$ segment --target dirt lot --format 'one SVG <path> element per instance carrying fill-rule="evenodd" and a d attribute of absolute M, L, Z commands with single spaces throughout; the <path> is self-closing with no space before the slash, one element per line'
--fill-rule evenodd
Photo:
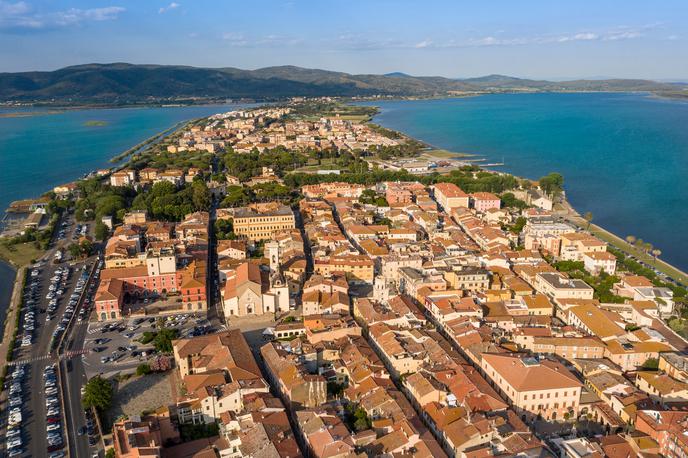
<path fill-rule="evenodd" d="M 138 377 L 134 377 L 122 382 L 114 381 L 115 386 L 114 393 L 113 406 L 108 413 L 108 418 L 109 424 L 107 430 L 111 429 L 111 425 L 120 415 L 139 415 L 145 410 L 154 410 L 162 406 L 167 406 L 173 402 L 169 377 L 171 376 L 172 371 L 162 374 L 151 374 Z"/>

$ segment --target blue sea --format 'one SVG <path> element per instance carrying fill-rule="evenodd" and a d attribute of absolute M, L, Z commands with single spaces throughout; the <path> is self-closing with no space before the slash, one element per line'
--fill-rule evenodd
<path fill-rule="evenodd" d="M 621 236 L 634 235 L 662 249 L 662 258 L 684 270 L 688 270 L 688 176 L 688 102 L 662 99 L 640 94 L 596 93 L 544 94 L 504 94 L 455 99 L 374 102 L 382 111 L 374 120 L 383 126 L 404 132 L 434 146 L 458 152 L 477 154 L 492 162 L 506 162 L 500 170 L 535 179 L 554 171 L 564 174 L 567 198 L 579 212 L 593 212 L 593 222 Z"/>
<path fill-rule="evenodd" d="M 48 114 L 51 110 L 46 108 L 24 109 L 0 108 L 0 219 L 11 201 L 38 196 L 59 184 L 72 181 L 95 169 L 110 167 L 109 159 L 181 121 L 193 119 L 232 110 L 244 105 L 206 105 L 208 106 L 68 110 Z M 4 323 L 5 304 L 9 301 L 15 273 L 9 265 L 0 260 L 0 323 Z M 16 117 L 1 117 L 9 113 L 28 113 L 32 116 Z M 105 126 L 86 126 L 87 121 L 105 121 Z"/>
<path fill-rule="evenodd" d="M 67 110 L 51 114 L 47 108 L 38 108 L 27 110 L 0 109 L 0 114 L 29 112 L 34 115 L 23 117 L 0 117 L 0 215 L 11 201 L 36 196 L 50 190 L 56 185 L 72 181 L 93 170 L 112 166 L 109 159 L 150 137 L 180 122 L 234 109 L 238 105 L 207 105 L 205 106 Z M 87 126 L 87 121 L 105 121 L 105 126 Z"/>

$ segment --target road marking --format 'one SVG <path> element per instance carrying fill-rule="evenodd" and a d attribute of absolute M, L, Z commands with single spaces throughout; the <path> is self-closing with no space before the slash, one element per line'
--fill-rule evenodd
<path fill-rule="evenodd" d="M 34 362 L 39 361 L 55 358 L 55 355 L 45 355 L 37 356 L 20 360 L 9 362 L 7 366 L 20 366 Z M 63 360 L 72 358 L 76 356 L 87 354 L 91 350 L 87 349 L 82 349 L 78 350 L 73 350 L 65 352 L 65 354 L 59 357 L 59 360 Z"/>

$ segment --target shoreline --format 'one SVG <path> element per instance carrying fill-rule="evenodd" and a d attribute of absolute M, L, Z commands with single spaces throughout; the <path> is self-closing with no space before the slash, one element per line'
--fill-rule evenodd
<path fill-rule="evenodd" d="M 348 104 L 382 101 L 410 101 L 470 98 L 491 95 L 544 94 L 625 94 L 644 95 L 669 101 L 688 101 L 688 96 L 681 94 L 674 95 L 647 90 L 588 90 L 582 89 L 560 90 L 530 90 L 514 88 L 505 90 L 448 93 L 444 94 L 374 96 L 335 96 L 334 98 Z M 5 103 L 0 103 L 0 109 L 15 110 L 38 108 L 45 108 L 46 111 L 31 113 L 30 111 L 22 112 L 0 113 L 0 118 L 24 117 L 57 114 L 68 111 L 107 109 L 158 108 L 197 107 L 219 105 L 281 103 L 289 101 L 292 97 L 286 97 L 279 99 L 260 99 L 234 100 L 230 99 L 206 100 L 200 103 L 131 103 L 118 105 L 103 103 L 76 105 L 70 105 L 52 104 L 43 102 L 27 103 L 23 105 L 12 105 Z"/>
<path fill-rule="evenodd" d="M 588 223 L 568 200 L 564 197 L 561 205 L 565 212 L 558 214 L 553 208 L 553 214 L 562 217 L 575 226 L 582 230 L 586 230 L 624 253 L 635 257 L 644 262 L 650 267 L 663 273 L 684 285 L 688 285 L 688 272 L 681 269 L 663 260 L 643 253 L 624 239 L 611 231 L 591 222 L 587 230 Z M 371 122 L 384 128 L 395 131 L 401 135 L 434 149 L 444 149 L 411 136 L 405 132 L 384 126 L 375 121 L 375 116 L 380 114 L 380 107 L 374 106 L 379 112 L 372 118 Z M 524 177 L 511 174 L 507 167 L 501 166 L 501 170 L 492 170 L 477 163 L 475 165 L 484 171 L 492 173 L 508 173 L 519 179 L 529 179 Z M 626 94 L 644 94 L 648 97 L 657 97 L 657 95 L 649 92 L 627 91 Z M 665 100 L 677 101 L 681 102 L 681 98 L 665 98 Z M 455 160 L 462 160 L 461 153 L 456 153 Z M 478 153 L 474 153 L 473 157 L 483 157 Z"/>
<path fill-rule="evenodd" d="M 639 257 L 640 250 L 627 242 L 626 240 L 612 232 L 598 225 L 591 223 L 589 229 L 585 229 L 588 223 L 570 203 L 565 197 L 562 203 L 566 213 L 561 216 L 581 229 L 586 230 L 611 245 L 627 254 L 637 257 Z M 658 258 L 656 260 L 647 254 L 646 257 L 653 259 L 647 262 L 651 266 L 667 274 L 675 280 L 688 285 L 688 273 L 669 263 Z"/>
<path fill-rule="evenodd" d="M 590 224 L 588 231 L 627 254 L 640 258 L 650 266 L 662 272 L 683 284 L 688 284 L 688 273 L 673 265 L 660 259 L 655 259 L 648 255 L 642 256 L 638 250 L 627 242 L 621 237 L 606 229 L 595 224 Z M 124 159 L 153 145 L 197 119 L 191 119 L 185 121 L 181 121 L 139 143 L 112 158 L 107 162 L 114 164 L 121 163 Z M 411 139 L 425 146 L 425 150 L 419 155 L 428 157 L 432 150 L 437 150 L 447 154 L 447 158 L 459 160 L 474 157 L 484 157 L 477 153 L 460 153 L 447 150 L 411 136 L 404 132 L 386 127 L 375 121 L 375 116 L 379 115 L 379 106 L 374 106 L 378 111 L 369 121 L 383 128 L 393 131 L 406 138 Z M 578 211 L 564 198 L 561 205 L 564 211 L 560 216 L 572 224 L 582 229 L 586 228 L 588 224 L 580 215 Z M 492 173 L 509 173 L 506 167 L 501 171 L 488 169 L 477 163 L 475 165 L 482 170 Z M 15 270 L 24 266 L 15 266 L 7 259 L 0 260 Z M 642 91 L 650 97 L 655 94 Z M 350 100 L 347 104 L 355 104 L 356 102 Z M 642 92 L 630 92 L 625 93 L 638 94 Z M 601 92 L 599 91 L 580 91 L 584 92 Z M 455 97 L 441 97 L 445 98 L 457 98 Z"/>

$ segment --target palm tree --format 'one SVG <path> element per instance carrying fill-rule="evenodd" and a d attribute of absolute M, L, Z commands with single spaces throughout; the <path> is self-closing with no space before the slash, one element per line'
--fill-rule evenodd
<path fill-rule="evenodd" d="M 647 242 L 643 244 L 643 247 L 646 254 L 648 254 L 652 251 L 653 247 L 653 246 L 651 243 Z"/>
<path fill-rule="evenodd" d="M 584 218 L 587 222 L 587 230 L 589 230 L 590 226 L 591 223 L 593 219 L 593 215 L 591 211 L 590 213 L 589 211 L 584 214 Z"/>
<path fill-rule="evenodd" d="M 639 250 L 641 252 L 644 245 L 644 241 L 640 238 L 638 238 L 634 243 L 635 248 Z"/>
<path fill-rule="evenodd" d="M 658 257 L 662 254 L 662 251 L 659 249 L 656 248 L 652 250 L 652 254 L 654 257 L 656 262 Z"/>
<path fill-rule="evenodd" d="M 628 244 L 632 245 L 635 243 L 636 239 L 637 238 L 633 235 L 628 235 L 625 239 Z"/>

